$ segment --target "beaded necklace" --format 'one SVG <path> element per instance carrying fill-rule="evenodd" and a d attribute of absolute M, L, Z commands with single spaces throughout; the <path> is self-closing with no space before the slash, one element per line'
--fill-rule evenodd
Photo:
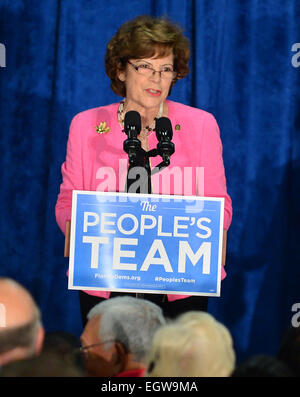
<path fill-rule="evenodd" d="M 143 129 L 143 130 L 147 135 L 148 136 L 152 134 L 155 128 L 155 120 L 161 117 L 163 112 L 163 101 L 160 105 L 160 107 L 157 116 L 155 117 L 151 126 L 145 126 Z M 123 129 L 124 126 L 124 116 L 125 118 L 124 112 L 124 108 L 125 100 L 122 100 L 120 103 L 118 110 L 118 121 Z"/>

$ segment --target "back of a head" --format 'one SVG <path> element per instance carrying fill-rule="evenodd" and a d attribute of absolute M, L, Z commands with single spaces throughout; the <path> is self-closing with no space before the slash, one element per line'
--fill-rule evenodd
<path fill-rule="evenodd" d="M 229 376 L 235 367 L 235 360 L 236 360 L 232 337 L 228 329 L 221 323 L 214 318 L 211 314 L 200 311 L 192 311 L 185 313 L 178 317 L 177 322 L 185 325 L 198 331 L 201 338 L 201 345 L 204 352 L 208 355 L 207 368 L 207 376 L 214 376 L 214 373 L 219 373 L 215 376 Z"/>
<path fill-rule="evenodd" d="M 300 376 L 300 327 L 290 327 L 285 333 L 281 342 L 278 354 L 278 358 L 286 364 L 296 376 Z"/>
<path fill-rule="evenodd" d="M 26 323 L 31 318 L 33 313 L 36 309 L 36 305 L 33 298 L 27 289 L 16 281 L 12 279 L 8 278 L 0 278 L 0 303 L 4 309 L 5 321 L 5 327 L 11 327 Z"/>
<path fill-rule="evenodd" d="M 45 352 L 37 356 L 22 360 L 10 363 L 4 366 L 1 371 L 0 376 L 3 377 L 85 377 L 84 371 L 72 362 L 64 360 L 62 356 L 53 352 Z"/>
<path fill-rule="evenodd" d="M 88 314 L 88 319 L 97 315 L 101 315 L 99 334 L 100 340 L 108 340 L 113 339 L 122 343 L 129 353 L 133 356 L 136 361 L 143 362 L 150 346 L 154 334 L 161 326 L 165 324 L 165 320 L 160 307 L 149 301 L 128 296 L 112 298 L 104 301 L 95 306 Z"/>
<path fill-rule="evenodd" d="M 290 370 L 286 364 L 275 357 L 267 355 L 255 355 L 244 361 L 244 362 L 237 366 L 232 375 L 232 377 L 293 377 L 294 375 Z"/>
<path fill-rule="evenodd" d="M 203 312 L 197 312 L 193 313 L 189 313 L 180 317 L 172 323 L 162 328 L 156 333 L 148 361 L 149 363 L 148 376 L 175 376 L 216 377 L 230 376 L 235 366 L 235 354 L 232 345 L 232 339 L 228 330 L 221 324 L 208 314 Z"/>
<path fill-rule="evenodd" d="M 43 347 L 43 351 L 55 351 L 59 352 L 64 353 L 67 351 L 78 348 L 81 346 L 80 341 L 75 335 L 67 332 L 61 331 L 58 331 L 54 332 L 46 332 Z"/>
<path fill-rule="evenodd" d="M 185 358 L 190 350 L 192 341 L 189 333 L 183 331 L 183 327 L 173 324 L 167 324 L 159 329 L 154 336 L 152 344 L 147 359 L 147 368 L 146 376 L 151 377 L 173 377 L 190 376 L 186 374 L 185 362 Z"/>
<path fill-rule="evenodd" d="M 55 332 L 50 332 L 46 333 L 43 345 L 42 354 L 54 354 L 61 358 L 67 362 L 77 367 L 82 371 L 84 367 L 84 364 L 82 355 L 78 353 L 81 346 L 80 340 L 73 334 L 67 332 L 61 331 L 57 331 Z"/>
<path fill-rule="evenodd" d="M 41 348 L 43 337 L 43 329 L 40 317 L 40 311 L 30 293 L 21 285 L 15 281 L 7 278 L 0 278 L 0 300 L 1 304 L 4 309 L 5 321 L 5 326 L 0 328 L 0 363 L 6 363 L 17 358 L 29 357 Z"/>

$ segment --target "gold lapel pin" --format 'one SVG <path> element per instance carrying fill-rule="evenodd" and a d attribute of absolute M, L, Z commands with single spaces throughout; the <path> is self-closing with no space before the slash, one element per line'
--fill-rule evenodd
<path fill-rule="evenodd" d="M 105 122 L 101 122 L 100 124 L 95 127 L 97 132 L 97 133 L 101 134 L 110 132 L 110 127 L 106 125 L 108 124 Z"/>

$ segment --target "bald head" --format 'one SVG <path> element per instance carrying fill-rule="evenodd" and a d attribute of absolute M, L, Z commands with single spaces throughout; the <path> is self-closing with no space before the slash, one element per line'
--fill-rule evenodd
<path fill-rule="evenodd" d="M 5 309 L 5 326 L 9 328 L 18 326 L 23 325 L 33 320 L 36 315 L 37 315 L 38 309 L 32 297 L 26 289 L 14 280 L 6 278 L 0 278 L 0 302 L 4 311 Z"/>
<path fill-rule="evenodd" d="M 40 321 L 40 313 L 39 309 L 31 295 L 22 285 L 11 279 L 0 277 L 0 364 L 3 364 L 20 359 L 26 358 L 35 354 L 41 350 L 44 337 L 44 330 Z"/>

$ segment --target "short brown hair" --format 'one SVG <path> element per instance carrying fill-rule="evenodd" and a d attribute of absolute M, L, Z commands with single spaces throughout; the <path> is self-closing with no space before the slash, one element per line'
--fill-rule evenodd
<path fill-rule="evenodd" d="M 190 54 L 189 43 L 188 39 L 183 34 L 181 28 L 166 18 L 143 15 L 123 24 L 109 42 L 107 46 L 105 61 L 106 72 L 111 80 L 111 88 L 118 96 L 126 97 L 125 83 L 118 79 L 118 72 L 125 70 L 126 64 L 129 59 L 151 58 L 156 55 L 157 58 L 163 57 L 173 53 L 174 57 L 174 68 L 177 73 L 176 77 L 173 81 L 171 87 L 175 84 L 178 79 L 181 79 L 187 75 L 189 71 L 188 62 Z"/>

